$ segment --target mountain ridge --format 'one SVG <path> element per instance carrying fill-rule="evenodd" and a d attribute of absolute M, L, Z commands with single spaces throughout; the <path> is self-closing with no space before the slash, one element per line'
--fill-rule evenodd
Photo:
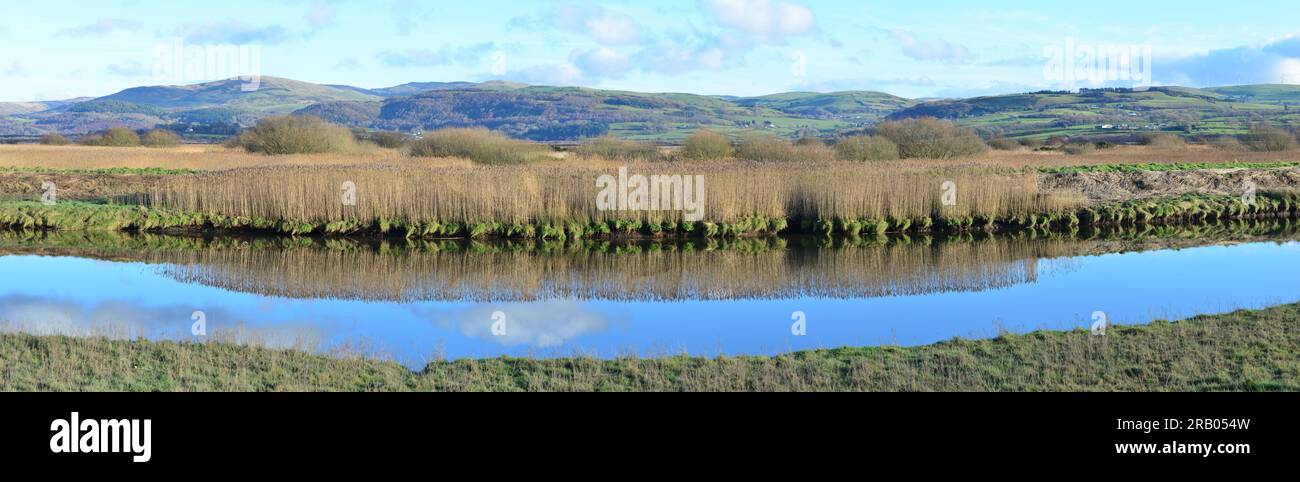
<path fill-rule="evenodd" d="M 335 84 L 318 84 L 270 76 L 261 78 L 257 90 L 246 92 L 240 79 L 175 86 L 140 86 L 98 98 L 32 103 L 0 103 L 0 135 L 37 135 L 47 132 L 82 134 L 116 124 L 138 129 L 181 126 L 192 135 L 229 135 L 269 115 L 312 114 L 355 128 L 415 132 L 446 127 L 488 127 L 516 137 L 545 141 L 562 141 L 604 135 L 643 140 L 678 141 L 696 129 L 707 128 L 738 136 L 754 130 L 782 136 L 831 136 L 867 129 L 881 120 L 926 117 L 946 118 L 990 137 L 1037 137 L 1173 131 L 1191 135 L 1239 132 L 1252 122 L 1270 122 L 1288 126 L 1300 126 L 1300 85 L 1271 84 L 1198 88 L 1168 86 L 1139 91 L 1124 89 L 1083 89 L 1077 92 L 1047 91 L 956 99 L 908 99 L 877 91 L 785 92 L 749 97 L 679 93 L 652 93 L 577 87 L 543 86 L 500 81 L 478 82 L 414 82 L 374 89 Z"/>

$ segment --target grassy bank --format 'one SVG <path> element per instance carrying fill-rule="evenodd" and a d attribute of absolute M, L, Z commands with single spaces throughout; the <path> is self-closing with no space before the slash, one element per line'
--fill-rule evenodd
<path fill-rule="evenodd" d="M 598 359 L 496 359 L 433 362 L 417 373 L 395 363 L 354 358 L 340 358 L 233 345 L 109 340 L 15 334 L 0 335 L 0 390 L 261 391 L 425 391 L 429 390 L 648 391 L 850 390 L 859 391 L 1300 391 L 1300 305 L 1286 305 L 1258 311 L 1246 311 L 1131 327 L 1113 327 L 1102 337 L 1083 331 L 1046 331 L 981 340 L 955 340 L 916 348 L 878 347 L 809 351 L 769 357 L 690 357 Z"/>
<path fill-rule="evenodd" d="M 258 209 L 241 210 L 236 214 L 222 214 L 203 209 L 204 203 L 193 204 L 190 209 L 65 201 L 51 206 L 29 201 L 0 202 L 0 227 L 42 230 L 110 230 L 151 232 L 188 231 L 254 232 L 297 235 L 378 235 L 421 239 L 452 238 L 576 239 L 627 236 L 708 238 L 786 234 L 842 235 L 851 237 L 908 234 L 980 232 L 1012 232 L 1028 230 L 1073 230 L 1083 226 L 1164 225 L 1228 220 L 1295 217 L 1300 209 L 1300 195 L 1295 191 L 1259 192 L 1253 205 L 1245 203 L 1241 197 L 1217 195 L 1189 195 L 1109 203 L 1079 208 L 1056 208 L 1050 203 L 1010 210 L 975 211 L 934 206 L 928 211 L 913 211 L 915 216 L 887 215 L 889 209 L 849 207 L 842 212 L 873 212 L 873 217 L 830 216 L 818 206 L 787 207 L 769 214 L 734 214 L 692 222 L 661 216 L 646 218 L 617 218 L 610 214 L 574 213 L 573 217 L 531 217 L 517 213 L 485 212 L 482 218 L 466 217 L 463 204 L 435 201 L 428 206 L 441 211 L 418 213 L 349 213 L 340 209 L 325 219 L 299 210 L 257 214 Z"/>

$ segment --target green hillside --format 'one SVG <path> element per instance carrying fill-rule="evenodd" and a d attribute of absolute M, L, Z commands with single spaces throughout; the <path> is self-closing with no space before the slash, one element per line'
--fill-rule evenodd
<path fill-rule="evenodd" d="M 1042 92 L 926 102 L 892 113 L 889 118 L 939 117 L 978 130 L 985 136 L 1028 137 L 1044 138 L 1054 136 L 1129 136 L 1154 132 L 1167 132 L 1191 136 L 1208 136 L 1244 133 L 1252 123 L 1266 122 L 1289 127 L 1300 126 L 1300 86 L 1261 85 L 1198 89 L 1182 87 L 1157 87 L 1142 91 L 1123 89 L 1085 89 L 1078 92 Z"/>
<path fill-rule="evenodd" d="M 708 128 L 736 137 L 758 132 L 787 137 L 840 135 L 867 129 L 884 119 L 939 117 L 975 129 L 986 137 L 1037 138 L 1076 136 L 1129 139 L 1145 133 L 1168 132 L 1191 137 L 1244 133 L 1252 123 L 1267 122 L 1292 129 L 1300 125 L 1300 85 L 1258 85 L 1209 88 L 1157 87 L 1142 91 L 1126 89 L 1084 89 L 1079 92 L 1041 92 L 958 99 L 914 100 L 871 91 L 781 93 L 755 97 L 712 96 L 683 93 L 647 93 L 575 87 L 534 86 L 510 82 L 416 82 L 376 89 L 339 85 L 323 85 L 265 76 L 256 90 L 244 91 L 244 82 L 235 79 L 194 85 L 137 87 L 96 99 L 46 103 L 0 103 L 0 136 L 35 136 L 44 132 L 85 133 L 115 126 L 142 129 L 168 125 L 195 137 L 219 138 L 229 136 L 267 116 L 294 113 L 316 115 L 350 127 L 415 132 L 448 127 L 487 127 L 516 137 L 542 141 L 564 142 L 604 135 L 659 142 L 678 142 L 699 128 Z"/>
<path fill-rule="evenodd" d="M 378 104 L 371 102 L 334 102 L 314 105 L 298 111 L 356 127 L 409 131 L 454 127 L 488 127 L 517 137 L 547 141 L 561 141 L 610 134 L 633 139 L 664 141 L 680 140 L 698 128 L 705 127 L 735 135 L 750 131 L 762 131 L 781 136 L 825 135 L 879 121 L 890 113 L 915 103 L 906 99 L 874 92 L 798 93 L 751 98 L 731 98 L 680 93 L 645 93 L 572 87 L 529 86 L 514 84 L 491 83 L 468 86 L 444 86 L 415 95 L 388 99 Z M 373 117 L 366 118 L 364 113 L 373 112 L 376 105 L 380 108 Z"/>
<path fill-rule="evenodd" d="M 83 103 L 83 106 L 107 102 L 119 102 L 152 106 L 171 111 L 180 111 L 219 107 L 266 114 L 286 114 L 316 103 L 335 101 L 357 101 L 380 100 L 377 96 L 351 90 L 273 77 L 262 77 L 255 90 L 245 91 L 245 81 L 233 79 L 194 85 L 140 87 L 128 89 L 118 93 Z"/>

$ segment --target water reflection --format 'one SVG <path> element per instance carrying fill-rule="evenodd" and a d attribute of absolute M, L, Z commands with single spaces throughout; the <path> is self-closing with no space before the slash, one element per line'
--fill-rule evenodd
<path fill-rule="evenodd" d="M 416 367 L 433 358 L 589 354 L 606 357 L 629 353 L 757 354 L 847 345 L 923 344 L 959 336 L 993 336 L 999 331 L 1088 326 L 1092 311 L 1106 311 L 1118 324 L 1298 301 L 1300 292 L 1293 279 L 1300 261 L 1295 225 L 1281 221 L 1142 231 L 1087 232 L 1069 236 L 968 237 L 944 241 L 921 239 L 758 239 L 716 242 L 443 243 L 305 239 L 206 238 L 144 235 L 0 232 L 0 330 L 45 334 L 188 340 L 192 311 L 205 311 L 211 339 L 324 352 L 391 356 Z M 808 336 L 795 337 L 789 329 L 793 310 L 808 314 Z M 507 330 L 494 331 L 496 313 L 505 315 Z"/>
<path fill-rule="evenodd" d="M 319 239 L 307 238 L 204 238 L 114 233 L 0 233 L 0 254 L 57 254 L 143 262 L 155 265 L 160 273 L 181 281 L 277 297 L 387 301 L 528 301 L 558 299 L 637 301 L 879 297 L 994 289 L 1035 281 L 1040 273 L 1039 259 L 1248 239 L 1283 239 L 1296 233 L 1297 226 L 1285 220 L 1177 228 L 1125 229 L 1058 235 L 1032 233 L 1000 237 L 973 235 L 943 240 L 901 237 L 872 239 L 770 238 L 732 240 L 495 242 Z"/>

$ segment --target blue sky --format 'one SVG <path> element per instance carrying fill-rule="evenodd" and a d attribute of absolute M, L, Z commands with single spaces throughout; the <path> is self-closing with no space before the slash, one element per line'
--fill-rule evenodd
<path fill-rule="evenodd" d="M 743 0 L 557 1 L 282 0 L 202 2 L 109 0 L 97 2 L 3 2 L 0 12 L 0 100 L 25 101 L 105 95 L 130 86 L 176 83 L 159 74 L 157 52 L 160 46 L 256 45 L 261 74 L 314 82 L 380 87 L 414 81 L 503 80 L 645 91 L 753 95 L 795 90 L 879 90 L 909 97 L 966 96 L 1065 87 L 1044 71 L 1049 49 L 1068 46 L 1149 48 L 1154 83 L 1197 86 L 1300 81 L 1300 27 L 1294 22 L 1300 10 L 1293 1 L 1187 2 L 1092 1 L 1088 2 Z"/>

